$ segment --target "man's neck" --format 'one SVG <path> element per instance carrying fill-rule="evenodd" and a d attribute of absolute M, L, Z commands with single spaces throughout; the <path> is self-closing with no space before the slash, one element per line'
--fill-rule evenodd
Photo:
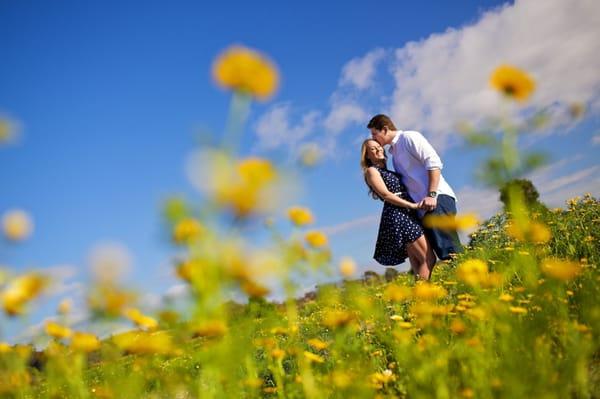
<path fill-rule="evenodd" d="M 400 132 L 401 131 L 394 130 L 390 130 L 389 129 L 388 134 L 386 137 L 387 141 L 386 139 L 388 145 L 393 145 L 393 142 L 396 137 Z"/>

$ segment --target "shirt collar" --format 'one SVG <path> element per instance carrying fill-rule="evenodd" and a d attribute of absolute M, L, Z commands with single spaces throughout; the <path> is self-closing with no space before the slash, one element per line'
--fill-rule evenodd
<path fill-rule="evenodd" d="M 390 144 L 390 149 L 392 149 L 398 141 L 402 132 L 403 131 L 397 131 L 397 132 L 395 136 Z"/>

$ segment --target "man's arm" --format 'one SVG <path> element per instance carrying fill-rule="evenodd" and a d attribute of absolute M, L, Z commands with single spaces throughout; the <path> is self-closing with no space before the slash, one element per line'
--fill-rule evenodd
<path fill-rule="evenodd" d="M 440 169 L 428 169 L 428 178 L 429 182 L 428 187 L 428 191 L 429 193 L 433 192 L 437 192 L 439 182 L 441 173 Z M 437 197 L 432 197 L 428 196 L 423 199 L 422 206 L 424 210 L 429 211 L 434 210 L 437 205 Z"/>
<path fill-rule="evenodd" d="M 439 156 L 435 150 L 423 135 L 418 132 L 409 132 L 407 149 L 416 159 L 420 161 L 427 170 L 428 174 L 428 193 L 437 192 L 443 164 Z M 437 205 L 437 198 L 435 197 L 426 196 L 422 201 L 421 205 L 424 210 L 429 211 L 433 210 Z"/>

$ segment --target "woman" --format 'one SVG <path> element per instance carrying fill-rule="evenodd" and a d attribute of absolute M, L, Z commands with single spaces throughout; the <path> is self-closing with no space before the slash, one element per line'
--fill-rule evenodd
<path fill-rule="evenodd" d="M 363 170 L 365 179 L 372 197 L 384 201 L 384 206 L 382 211 L 374 258 L 378 263 L 388 266 L 401 264 L 408 257 L 412 271 L 417 278 L 429 280 L 435 261 L 435 257 L 425 237 L 416 212 L 420 205 L 413 202 L 401 180 L 401 176 L 395 172 L 387 170 L 387 158 L 382 146 L 373 139 L 368 139 L 363 142 L 361 149 L 361 166 Z"/>

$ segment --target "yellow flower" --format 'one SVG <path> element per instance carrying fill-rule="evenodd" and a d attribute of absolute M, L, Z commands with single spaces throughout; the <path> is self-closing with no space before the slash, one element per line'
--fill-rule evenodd
<path fill-rule="evenodd" d="M 65 315 L 69 314 L 71 310 L 73 305 L 72 300 L 67 298 L 67 299 L 62 300 L 59 304 L 57 308 L 57 312 L 60 314 Z"/>
<path fill-rule="evenodd" d="M 513 98 L 518 101 L 524 101 L 528 99 L 535 89 L 535 81 L 524 71 L 511 65 L 502 65 L 493 72 L 490 78 L 490 83 L 492 87 L 509 97 Z"/>
<path fill-rule="evenodd" d="M 200 269 L 203 266 L 201 262 L 197 260 L 186 260 L 179 263 L 176 267 L 176 273 L 178 277 L 190 283 L 194 278 L 195 275 Z"/>
<path fill-rule="evenodd" d="M 120 316 L 127 305 L 131 304 L 135 298 L 134 294 L 112 284 L 103 284 L 96 287 L 88 298 L 89 307 L 96 312 L 103 313 L 109 316 Z"/>
<path fill-rule="evenodd" d="M 143 314 L 142 312 L 135 308 L 129 308 L 124 311 L 124 316 L 133 322 L 137 326 L 149 330 L 155 330 L 158 326 L 158 322 L 154 319 L 150 317 Z"/>
<path fill-rule="evenodd" d="M 204 231 L 204 227 L 200 223 L 200 222 L 193 218 L 187 218 L 180 221 L 174 226 L 173 233 L 173 239 L 175 243 L 180 244 L 190 243 L 196 240 L 201 236 Z"/>
<path fill-rule="evenodd" d="M 548 242 L 552 236 L 548 227 L 541 223 L 534 221 L 524 224 L 511 221 L 506 225 L 506 231 L 509 236 L 519 241 L 527 241 L 540 244 Z"/>
<path fill-rule="evenodd" d="M 488 274 L 488 268 L 487 263 L 483 261 L 478 259 L 470 259 L 461 263 L 458 267 L 456 273 L 458 278 L 463 281 L 467 284 L 472 286 L 476 286 L 487 280 Z"/>
<path fill-rule="evenodd" d="M 311 246 L 315 248 L 320 248 L 325 246 L 329 243 L 328 242 L 327 236 L 323 233 L 319 231 L 311 231 L 306 233 L 305 238 L 306 242 Z"/>
<path fill-rule="evenodd" d="M 509 308 L 510 312 L 517 314 L 527 314 L 527 309 L 522 307 L 514 306 L 510 306 Z"/>
<path fill-rule="evenodd" d="M 393 374 L 392 370 L 387 369 L 382 372 L 373 373 L 370 376 L 371 383 L 375 388 L 380 389 L 385 385 L 391 382 L 396 380 L 396 376 Z"/>
<path fill-rule="evenodd" d="M 254 96 L 260 99 L 265 99 L 271 96 L 276 90 L 278 86 L 279 77 L 275 66 L 266 57 L 251 49 L 240 46 L 232 46 L 218 56 L 213 65 L 212 73 L 215 80 L 220 86 Z"/>
<path fill-rule="evenodd" d="M 500 295 L 499 300 L 505 302 L 511 302 L 514 298 L 513 296 L 509 294 L 504 293 Z"/>
<path fill-rule="evenodd" d="M 0 144 L 7 143 L 13 140 L 16 134 L 15 128 L 12 122 L 6 118 L 0 117 Z"/>
<path fill-rule="evenodd" d="M 455 334 L 461 334 L 465 332 L 466 330 L 466 326 L 462 321 L 458 319 L 453 319 L 450 325 L 450 330 Z"/>
<path fill-rule="evenodd" d="M 72 335 L 72 331 L 68 327 L 64 326 L 52 321 L 48 321 L 45 325 L 45 332 L 50 336 L 57 339 L 62 339 L 70 337 Z"/>
<path fill-rule="evenodd" d="M 399 302 L 408 299 L 412 296 L 412 292 L 409 287 L 403 285 L 391 284 L 385 290 L 383 296 L 385 300 Z"/>
<path fill-rule="evenodd" d="M 304 357 L 308 359 L 309 361 L 319 363 L 324 363 L 325 361 L 323 357 L 308 351 L 304 351 Z"/>
<path fill-rule="evenodd" d="M 47 279 L 42 276 L 35 273 L 31 273 L 15 278 L 0 295 L 0 301 L 5 311 L 8 315 L 13 316 L 22 313 L 24 305 L 39 295 L 47 284 Z"/>
<path fill-rule="evenodd" d="M 192 329 L 194 338 L 195 337 L 218 338 L 224 336 L 228 331 L 228 327 L 223 321 L 219 320 L 209 320 L 196 325 Z"/>
<path fill-rule="evenodd" d="M 260 298 L 265 296 L 269 294 L 270 290 L 266 287 L 263 286 L 253 281 L 249 280 L 246 280 L 241 283 L 241 288 L 249 297 L 256 298 Z"/>
<path fill-rule="evenodd" d="M 171 337 L 166 331 L 161 331 L 152 333 L 143 331 L 129 331 L 124 333 L 119 334 L 112 337 L 112 341 L 122 350 L 127 353 L 136 354 L 167 354 L 173 351 L 173 345 Z"/>
<path fill-rule="evenodd" d="M 322 322 L 323 325 L 330 328 L 342 327 L 350 324 L 355 318 L 354 314 L 350 312 L 342 310 L 329 310 L 324 312 Z"/>
<path fill-rule="evenodd" d="M 292 223 L 297 226 L 303 226 L 314 223 L 314 218 L 310 210 L 307 208 L 295 206 L 288 209 L 288 216 Z"/>
<path fill-rule="evenodd" d="M 426 300 L 433 300 L 442 298 L 447 295 L 447 291 L 441 286 L 429 283 L 422 282 L 418 282 L 413 289 L 413 296 L 416 298 Z"/>
<path fill-rule="evenodd" d="M 477 226 L 479 222 L 477 216 L 472 213 L 461 215 L 427 215 L 423 220 L 425 227 L 436 228 L 443 230 L 465 230 Z"/>
<path fill-rule="evenodd" d="M 580 263 L 572 261 L 553 258 L 549 258 L 542 261 L 541 268 L 542 272 L 548 276 L 556 279 L 566 281 L 571 280 L 579 275 L 582 271 L 582 267 Z"/>
<path fill-rule="evenodd" d="M 89 333 L 79 332 L 75 332 L 71 339 L 70 346 L 73 350 L 88 353 L 96 350 L 100 348 L 101 344 L 99 339 L 94 335 Z"/>
<path fill-rule="evenodd" d="M 12 349 L 11 345 L 5 342 L 0 341 L 0 354 L 5 353 L 9 353 L 11 350 Z"/>
<path fill-rule="evenodd" d="M 271 356 L 276 359 L 282 359 L 285 355 L 285 351 L 279 348 L 274 348 L 271 352 Z"/>
<path fill-rule="evenodd" d="M 342 258 L 339 265 L 339 269 L 341 273 L 344 277 L 350 277 L 354 275 L 356 271 L 356 264 L 353 259 L 348 257 L 343 257 L 345 258 Z"/>
<path fill-rule="evenodd" d="M 316 350 L 322 350 L 327 348 L 328 347 L 328 343 L 316 338 L 312 338 L 314 339 L 309 339 L 307 342 L 310 346 Z"/>
<path fill-rule="evenodd" d="M 5 237 L 13 241 L 21 241 L 29 237 L 33 230 L 33 223 L 29 215 L 25 211 L 19 210 L 12 210 L 5 213 L 2 218 L 2 226 Z"/>

